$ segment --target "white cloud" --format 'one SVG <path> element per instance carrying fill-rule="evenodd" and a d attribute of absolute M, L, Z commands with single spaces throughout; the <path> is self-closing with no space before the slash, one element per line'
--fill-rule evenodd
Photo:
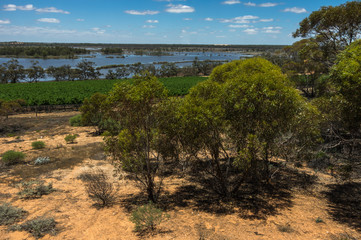
<path fill-rule="evenodd" d="M 259 22 L 271 22 L 275 20 L 272 18 L 268 19 L 260 19 Z"/>
<path fill-rule="evenodd" d="M 305 13 L 307 12 L 305 8 L 291 7 L 293 8 L 287 8 L 282 11 L 286 12 L 290 12 L 299 14 L 300 13 Z"/>
<path fill-rule="evenodd" d="M 250 23 L 250 20 L 254 20 L 259 18 L 258 16 L 248 15 L 244 15 L 246 16 L 242 16 L 230 19 L 220 19 L 220 22 L 223 23 L 231 23 L 242 24 L 246 24 Z"/>
<path fill-rule="evenodd" d="M 184 21 L 191 21 L 193 19 L 191 18 L 183 18 Z"/>
<path fill-rule="evenodd" d="M 237 4 L 242 3 L 238 0 L 229 0 L 222 2 L 222 4 L 233 5 L 233 4 Z"/>
<path fill-rule="evenodd" d="M 283 28 L 278 26 L 276 27 L 272 27 L 272 26 L 270 27 L 264 27 L 262 28 L 264 33 L 276 34 L 281 33 L 280 30 L 281 29 Z"/>
<path fill-rule="evenodd" d="M 246 6 L 250 6 L 255 7 L 257 4 L 256 3 L 248 2 L 243 4 Z"/>
<path fill-rule="evenodd" d="M 10 24 L 11 23 L 10 20 L 6 19 L 7 20 L 0 20 L 0 24 Z"/>
<path fill-rule="evenodd" d="M 36 20 L 39 22 L 54 23 L 60 23 L 60 20 L 59 20 L 55 18 L 41 18 Z"/>
<path fill-rule="evenodd" d="M 220 36 L 216 36 L 216 38 L 225 38 L 227 36 L 222 35 Z"/>
<path fill-rule="evenodd" d="M 104 34 L 105 32 L 105 30 L 97 27 L 92 28 L 92 30 L 97 34 Z"/>
<path fill-rule="evenodd" d="M 143 28 L 155 28 L 155 26 L 151 25 L 143 25 L 142 29 Z"/>
<path fill-rule="evenodd" d="M 207 17 L 209 18 L 206 18 L 203 20 L 208 21 L 213 21 L 215 19 L 211 18 Z"/>
<path fill-rule="evenodd" d="M 49 7 L 45 8 L 41 8 L 35 10 L 38 12 L 47 13 L 55 13 L 70 14 L 70 12 L 55 8 L 56 7 Z"/>
<path fill-rule="evenodd" d="M 82 22 L 86 20 L 82 19 L 78 18 L 80 19 L 76 19 L 76 21 Z"/>
<path fill-rule="evenodd" d="M 234 25 L 232 24 L 228 26 L 231 28 L 248 28 L 253 26 L 245 25 Z"/>
<path fill-rule="evenodd" d="M 276 34 L 281 33 L 280 30 L 266 30 L 263 32 L 267 33 Z"/>
<path fill-rule="evenodd" d="M 259 32 L 257 31 L 259 30 L 255 29 L 251 28 L 253 29 L 247 29 L 242 32 L 244 32 L 251 35 L 256 34 Z"/>
<path fill-rule="evenodd" d="M 9 4 L 2 6 L 5 8 L 2 10 L 7 11 L 12 11 L 21 10 L 28 11 L 35 10 L 34 6 L 32 4 L 28 4 L 23 6 L 18 6 L 14 4 Z"/>
<path fill-rule="evenodd" d="M 157 20 L 146 20 L 146 23 L 159 23 L 159 21 Z"/>
<path fill-rule="evenodd" d="M 131 10 L 126 10 L 125 13 L 133 15 L 154 15 L 159 13 L 159 11 L 155 11 L 147 10 L 143 11 Z"/>
<path fill-rule="evenodd" d="M 176 5 L 172 4 L 168 4 L 167 6 L 168 8 L 164 11 L 171 13 L 191 13 L 195 11 L 195 9 L 193 7 L 185 5 L 180 4 Z"/>
<path fill-rule="evenodd" d="M 274 7 L 280 4 L 276 3 L 266 2 L 268 3 L 264 3 L 257 5 L 260 7 Z"/>

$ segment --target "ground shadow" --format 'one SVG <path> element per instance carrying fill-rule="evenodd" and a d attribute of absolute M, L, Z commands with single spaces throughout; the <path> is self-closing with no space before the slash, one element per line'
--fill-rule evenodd
<path fill-rule="evenodd" d="M 158 205 L 163 209 L 168 211 L 177 208 L 190 208 L 195 211 L 199 211 L 221 215 L 238 213 L 242 218 L 249 219 L 265 219 L 269 216 L 277 214 L 282 209 L 292 207 L 292 189 L 297 188 L 306 190 L 315 183 L 316 177 L 298 171 L 287 167 L 283 165 L 274 163 L 278 170 L 277 174 L 274 175 L 272 184 L 254 184 L 250 182 L 243 184 L 235 196 L 228 198 L 222 197 L 213 190 L 208 176 L 200 174 L 199 169 L 188 174 L 186 178 L 188 184 L 181 184 L 173 193 L 163 193 L 160 198 Z M 142 204 L 147 202 L 145 194 L 132 194 L 127 196 L 123 199 L 122 204 L 129 211 Z"/>
<path fill-rule="evenodd" d="M 361 230 L 361 183 L 347 183 L 343 184 L 336 184 L 328 185 L 329 190 L 324 192 L 323 192 L 327 198 L 329 207 L 328 212 L 332 216 L 334 220 L 347 225 L 354 228 L 359 231 Z"/>

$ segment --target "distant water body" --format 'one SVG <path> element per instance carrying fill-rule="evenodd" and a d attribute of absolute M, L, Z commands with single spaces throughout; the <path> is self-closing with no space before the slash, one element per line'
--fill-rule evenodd
<path fill-rule="evenodd" d="M 24 66 L 24 68 L 28 68 L 32 65 L 32 61 L 38 61 L 40 66 L 45 69 L 51 66 L 58 67 L 65 65 L 69 65 L 72 67 L 76 67 L 77 64 L 85 59 L 95 63 L 96 67 L 98 67 L 116 64 L 116 65 L 125 64 L 132 64 L 140 62 L 142 64 L 155 64 L 157 67 L 161 65 L 160 63 L 166 62 L 175 63 L 178 67 L 182 67 L 192 65 L 192 61 L 197 57 L 199 61 L 209 60 L 216 61 L 223 61 L 223 62 L 241 59 L 242 58 L 250 57 L 250 55 L 246 55 L 239 52 L 170 52 L 169 55 L 158 56 L 140 55 L 125 55 L 122 57 L 119 55 L 104 55 L 96 52 L 91 54 L 85 55 L 79 55 L 77 59 L 41 59 L 21 58 L 17 58 L 20 64 Z M 0 64 L 4 63 L 12 59 L 10 58 L 0 58 Z M 103 69 L 99 72 L 104 75 L 108 72 L 108 69 Z M 52 79 L 42 79 L 46 81 Z"/>

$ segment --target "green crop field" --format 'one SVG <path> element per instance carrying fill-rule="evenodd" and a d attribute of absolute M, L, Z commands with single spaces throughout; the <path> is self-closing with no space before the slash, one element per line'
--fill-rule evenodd
<path fill-rule="evenodd" d="M 31 106 L 38 105 L 53 105 L 76 104 L 82 103 L 84 99 L 92 95 L 97 92 L 106 93 L 110 91 L 115 83 L 127 80 L 85 80 L 83 81 L 74 81 L 52 82 L 25 83 L 7 84 L 0 84 L 0 99 L 9 100 L 22 99 L 26 100 L 27 104 Z M 159 79 L 165 86 L 168 89 L 171 96 L 179 96 L 186 95 L 191 87 L 195 86 L 199 82 L 206 80 L 208 78 L 202 77 L 174 77 L 170 78 L 161 78 Z"/>

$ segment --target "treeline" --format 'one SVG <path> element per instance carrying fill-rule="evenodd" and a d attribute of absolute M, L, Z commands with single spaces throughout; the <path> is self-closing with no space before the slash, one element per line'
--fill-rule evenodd
<path fill-rule="evenodd" d="M 103 67 L 97 68 L 94 62 L 84 60 L 77 64 L 75 68 L 73 68 L 69 65 L 65 65 L 58 67 L 51 66 L 46 69 L 42 68 L 37 61 L 32 61 L 32 64 L 30 68 L 26 69 L 15 59 L 14 59 L 0 65 L 0 83 L 6 84 L 7 83 L 14 83 L 26 81 L 29 82 L 36 82 L 43 79 L 47 76 L 56 81 L 67 81 L 82 80 L 99 79 L 102 75 L 99 71 Z M 119 79 L 128 78 L 135 75 L 138 75 L 144 72 L 148 72 L 153 75 L 159 77 L 188 76 L 196 76 L 200 75 L 204 76 L 208 75 L 212 72 L 213 68 L 223 63 L 222 62 L 206 60 L 200 62 L 196 56 L 191 66 L 179 67 L 174 63 L 164 63 L 158 68 L 152 64 L 142 64 L 139 62 L 134 64 L 107 66 L 114 68 L 109 70 L 105 77 L 107 79 Z"/>
<path fill-rule="evenodd" d="M 30 46 L 26 47 L 20 46 L 2 46 L 4 47 L 0 47 L 0 56 L 21 57 L 43 58 L 52 57 L 74 58 L 76 55 L 89 53 L 89 51 L 83 48 L 76 48 L 64 46 Z"/>

